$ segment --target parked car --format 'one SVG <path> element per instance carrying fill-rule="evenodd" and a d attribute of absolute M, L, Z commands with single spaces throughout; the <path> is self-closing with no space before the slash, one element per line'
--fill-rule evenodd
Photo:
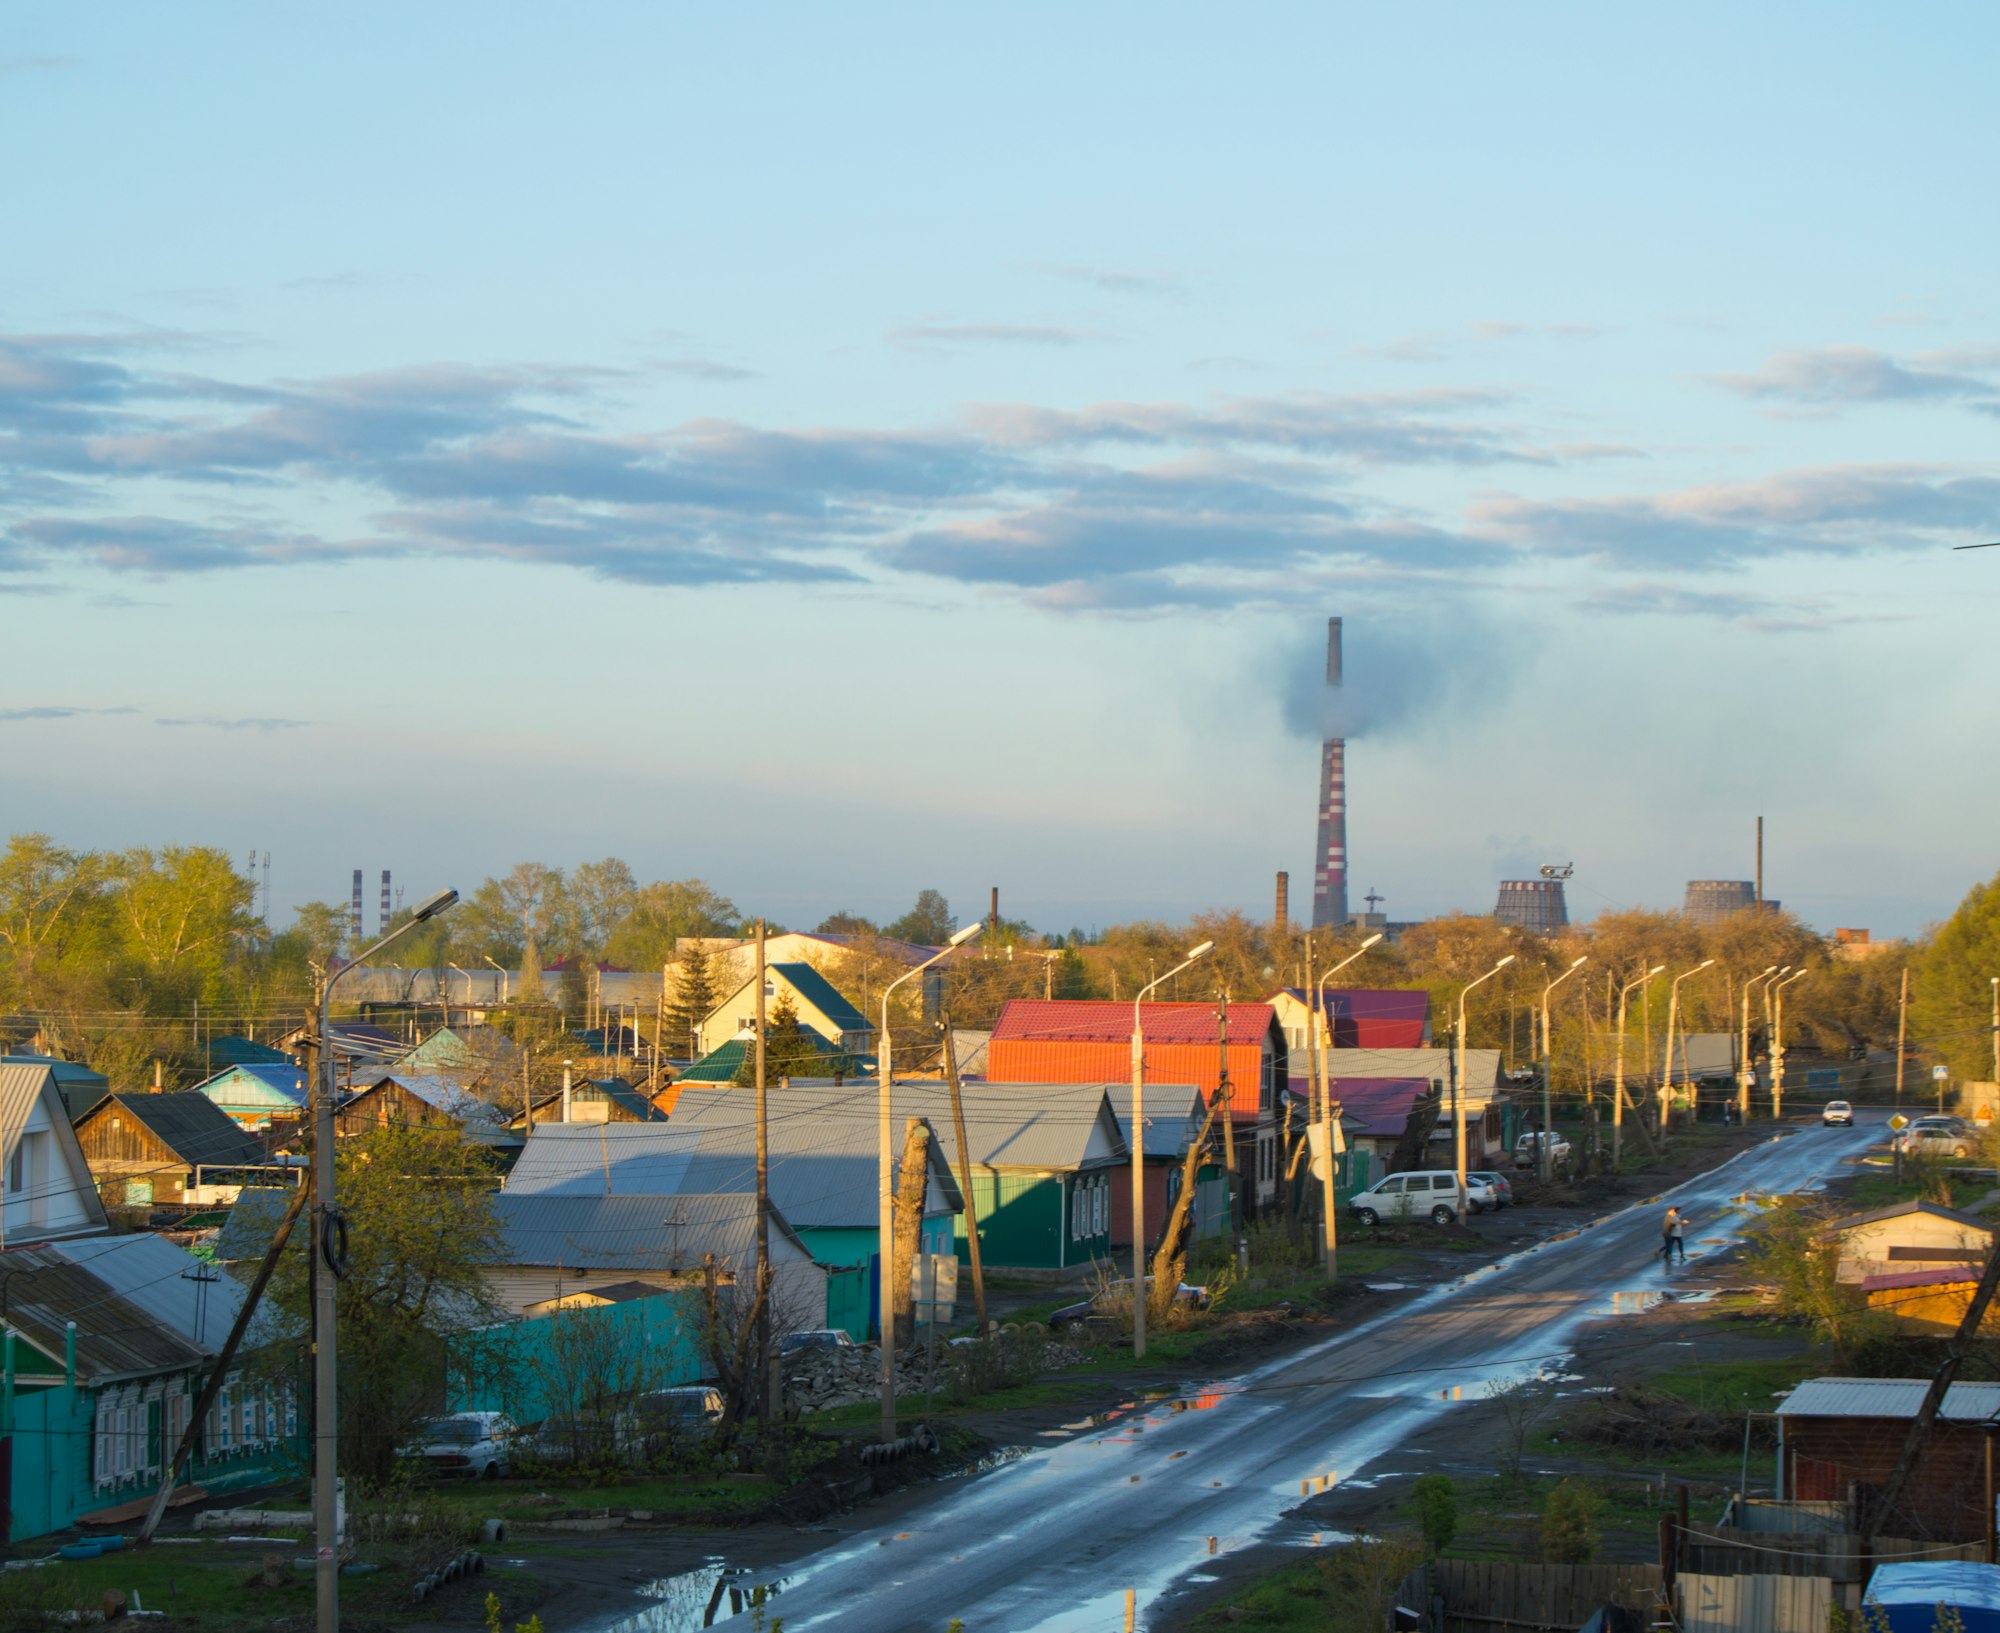
<path fill-rule="evenodd" d="M 1107 1284 L 1088 1299 L 1055 1310 L 1048 1319 L 1050 1330 L 1058 1330 L 1109 1314 L 1114 1307 L 1130 1300 L 1130 1279 L 1125 1278 Z M 1211 1298 L 1207 1288 L 1182 1282 L 1177 1288 L 1176 1303 L 1195 1309 L 1210 1308 Z"/>
<path fill-rule="evenodd" d="M 780 1338 L 779 1353 L 781 1359 L 796 1360 L 812 1355 L 856 1347 L 852 1338 L 844 1329 L 813 1329 L 788 1333 Z"/>
<path fill-rule="evenodd" d="M 721 1420 L 725 1404 L 719 1390 L 708 1386 L 682 1386 L 639 1394 L 617 1417 L 618 1450 L 623 1459 L 642 1459 L 655 1456 L 674 1444 L 702 1438 Z"/>
<path fill-rule="evenodd" d="M 1489 1188 L 1493 1195 L 1492 1207 L 1503 1208 L 1513 1205 L 1514 1200 L 1511 1183 L 1505 1175 L 1496 1171 L 1468 1172 L 1468 1184 L 1483 1185 Z"/>
<path fill-rule="evenodd" d="M 483 1412 L 460 1412 L 428 1420 L 410 1444 L 403 1449 L 403 1456 L 420 1460 L 427 1471 L 437 1477 L 501 1478 L 509 1474 L 511 1442 L 518 1430 L 505 1413 Z"/>
<path fill-rule="evenodd" d="M 1967 1159 L 1975 1154 L 1978 1145 L 1973 1135 L 1942 1126 L 1917 1124 L 1905 1130 L 1901 1138 L 1900 1149 L 1904 1155 L 1921 1159 Z"/>
<path fill-rule="evenodd" d="M 1826 1103 L 1822 1113 L 1823 1126 L 1853 1126 L 1854 1120 L 1853 1110 L 1850 1103 L 1844 1100 L 1833 1100 Z"/>
<path fill-rule="evenodd" d="M 1350 1199 L 1347 1210 L 1360 1222 L 1368 1225 L 1414 1219 L 1427 1219 L 1439 1224 L 1455 1221 L 1459 1210 L 1459 1185 L 1455 1170 L 1413 1171 L 1388 1176 Z M 1475 1183 L 1469 1174 L 1465 1199 L 1472 1212 L 1498 1205 L 1491 1187 Z"/>
<path fill-rule="evenodd" d="M 1525 1132 L 1517 1139 L 1513 1155 L 1514 1163 L 1517 1169 L 1534 1169 L 1539 1171 L 1541 1146 L 1546 1142 L 1549 1147 L 1551 1169 L 1566 1168 L 1571 1158 L 1571 1145 L 1558 1134 L 1551 1132 Z"/>

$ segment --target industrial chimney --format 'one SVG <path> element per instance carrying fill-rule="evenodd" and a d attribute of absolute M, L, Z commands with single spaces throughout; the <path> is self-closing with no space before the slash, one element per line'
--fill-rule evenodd
<path fill-rule="evenodd" d="M 357 945 L 365 940 L 364 918 L 363 869 L 355 868 L 352 877 L 351 935 Z"/>
<path fill-rule="evenodd" d="M 392 870 L 382 869 L 380 876 L 380 934 L 387 935 L 391 927 L 392 907 Z"/>
<path fill-rule="evenodd" d="M 1289 873 L 1281 870 L 1276 873 L 1274 911 L 1274 942 L 1283 943 L 1289 934 Z"/>
<path fill-rule="evenodd" d="M 1323 742 L 1318 815 L 1318 838 L 1314 876 L 1313 929 L 1343 927 L 1348 919 L 1345 816 L 1344 739 L 1330 736 Z M 1327 686 L 1336 689 L 1342 684 L 1342 619 L 1335 617 L 1328 620 Z"/>

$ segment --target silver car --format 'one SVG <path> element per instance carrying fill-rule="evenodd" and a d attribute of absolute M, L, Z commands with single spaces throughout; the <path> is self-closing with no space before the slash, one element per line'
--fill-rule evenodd
<path fill-rule="evenodd" d="M 1459 1211 L 1459 1182 L 1455 1170 L 1423 1170 L 1391 1175 L 1350 1198 L 1347 1211 L 1363 1225 L 1424 1219 L 1441 1224 L 1455 1221 Z M 1468 1175 L 1465 1190 L 1465 1202 L 1471 1212 L 1481 1212 L 1499 1205 L 1491 1187 Z"/>

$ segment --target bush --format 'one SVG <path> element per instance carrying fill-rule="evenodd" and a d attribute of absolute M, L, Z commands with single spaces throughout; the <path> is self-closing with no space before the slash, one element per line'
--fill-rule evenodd
<path fill-rule="evenodd" d="M 1329 1591 L 1336 1599 L 1345 1617 L 1325 1624 L 1372 1630 L 1387 1627 L 1401 1583 L 1425 1561 L 1425 1545 L 1419 1538 L 1406 1532 L 1353 1542 L 1334 1549 L 1318 1564 Z"/>
<path fill-rule="evenodd" d="M 1544 1508 L 1540 1526 L 1540 1551 L 1542 1562 L 1548 1564 L 1582 1564 L 1590 1562 L 1597 1554 L 1600 1542 L 1596 1521 L 1599 1505 L 1595 1493 L 1588 1487 L 1566 1478 L 1553 1489 Z"/>
<path fill-rule="evenodd" d="M 1421 1477 L 1412 1488 L 1407 1507 L 1417 1520 L 1429 1556 L 1434 1559 L 1452 1542 L 1456 1535 L 1457 1513 L 1455 1485 L 1446 1475 L 1432 1474 Z"/>
<path fill-rule="evenodd" d="M 1001 1331 L 969 1342 L 950 1345 L 943 1369 L 945 1394 L 948 1400 L 965 1401 L 994 1391 L 1035 1381 L 1043 1366 L 1046 1340 L 1039 1334 L 1016 1331 Z"/>
<path fill-rule="evenodd" d="M 31 1629 L 43 1633 L 52 1622 L 77 1621 L 86 1609 L 83 1592 L 74 1571 L 60 1565 L 0 1572 L 0 1628 L 10 1633 Z"/>

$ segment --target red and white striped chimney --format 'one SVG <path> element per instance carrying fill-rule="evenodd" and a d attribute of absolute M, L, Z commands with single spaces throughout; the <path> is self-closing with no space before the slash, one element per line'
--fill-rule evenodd
<path fill-rule="evenodd" d="M 1318 841 L 1314 877 L 1313 928 L 1343 927 L 1348 921 L 1344 739 L 1331 736 L 1323 741 L 1318 814 Z M 1327 687 L 1338 688 L 1342 683 L 1342 619 L 1328 619 Z"/>

